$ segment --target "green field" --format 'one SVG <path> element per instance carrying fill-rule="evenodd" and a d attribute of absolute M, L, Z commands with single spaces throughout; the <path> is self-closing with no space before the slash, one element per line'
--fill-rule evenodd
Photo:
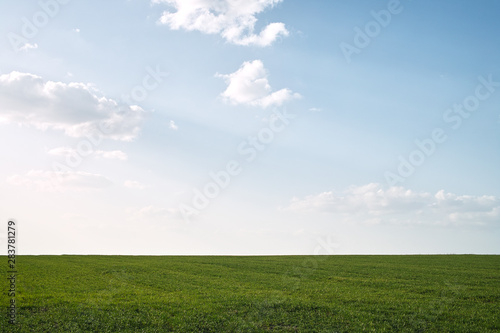
<path fill-rule="evenodd" d="M 194 256 L 23 256 L 17 257 L 17 324 L 9 324 L 7 318 L 8 294 L 8 279 L 2 278 L 0 303 L 3 313 L 0 325 L 2 332 L 362 332 L 500 332 L 500 256 L 458 255 L 442 256 L 278 256 L 264 257 Z M 7 275 L 7 258 L 3 255 L 2 260 Z"/>

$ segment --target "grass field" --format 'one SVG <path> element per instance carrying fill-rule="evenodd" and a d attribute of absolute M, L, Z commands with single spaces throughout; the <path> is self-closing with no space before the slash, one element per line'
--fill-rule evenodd
<path fill-rule="evenodd" d="M 0 326 L 2 332 L 362 332 L 500 332 L 500 256 L 443 256 L 338 256 L 206 257 L 104 256 L 17 256 L 18 274 L 16 284 L 17 324 L 9 324 L 6 315 L 9 302 L 7 278 L 2 279 L 0 304 L 4 315 Z M 7 269 L 7 257 L 1 259 Z"/>

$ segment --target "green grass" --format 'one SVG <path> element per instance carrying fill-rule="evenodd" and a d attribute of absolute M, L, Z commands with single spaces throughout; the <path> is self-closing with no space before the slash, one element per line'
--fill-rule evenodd
<path fill-rule="evenodd" d="M 2 307 L 1 332 L 363 332 L 500 332 L 500 256 L 444 256 L 318 256 L 227 257 L 81 256 L 21 256 L 17 258 L 17 325 L 8 324 L 6 316 L 8 281 L 2 277 L 0 303 Z M 2 256 L 3 265 L 7 270 L 7 258 Z"/>

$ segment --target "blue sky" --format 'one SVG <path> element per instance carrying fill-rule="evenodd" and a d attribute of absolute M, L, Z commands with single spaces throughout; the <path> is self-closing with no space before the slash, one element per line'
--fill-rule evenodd
<path fill-rule="evenodd" d="M 43 0 L 37 1 L 2 1 L 0 11 L 0 220 L 18 220 L 20 254 L 316 254 L 499 253 L 500 199 L 500 45 L 498 41 L 500 5 L 497 1 L 401 1 L 196 0 L 118 0 L 110 1 Z"/>

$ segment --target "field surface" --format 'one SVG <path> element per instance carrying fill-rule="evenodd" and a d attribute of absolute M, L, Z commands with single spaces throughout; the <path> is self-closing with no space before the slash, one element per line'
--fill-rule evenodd
<path fill-rule="evenodd" d="M 267 332 L 500 332 L 500 256 L 443 255 L 439 256 L 315 256 L 226 257 L 212 256 L 199 257 L 112 256 L 18 256 L 16 288 L 17 324 L 8 324 L 7 315 L 9 281 L 2 277 L 0 302 L 2 309 L 1 332 Z M 1 260 L 7 276 L 7 257 L 3 256 Z"/>

